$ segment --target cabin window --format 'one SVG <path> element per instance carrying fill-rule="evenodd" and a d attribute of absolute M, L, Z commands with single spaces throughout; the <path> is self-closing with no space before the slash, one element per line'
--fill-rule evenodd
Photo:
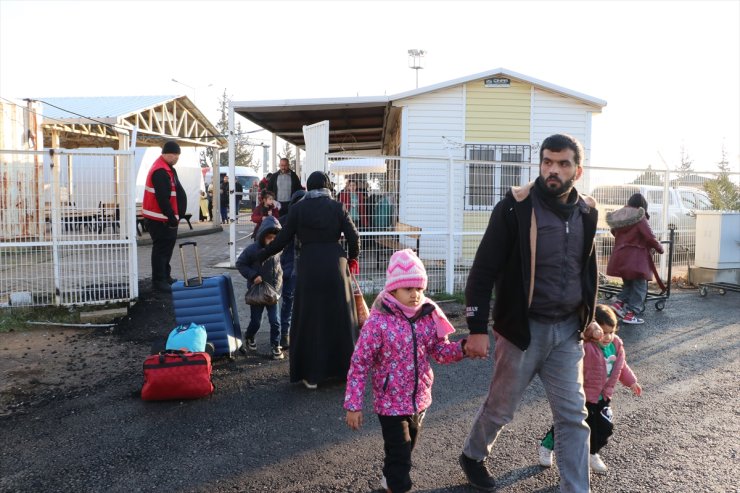
<path fill-rule="evenodd" d="M 530 163 L 530 145 L 466 144 L 466 151 L 467 161 L 465 175 L 466 179 L 465 210 L 490 210 L 502 199 L 509 188 L 530 181 L 532 170 L 530 166 L 524 166 L 515 163 Z"/>

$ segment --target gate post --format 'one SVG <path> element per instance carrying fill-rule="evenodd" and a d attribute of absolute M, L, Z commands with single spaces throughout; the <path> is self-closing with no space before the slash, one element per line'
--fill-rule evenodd
<path fill-rule="evenodd" d="M 447 258 L 445 264 L 446 270 L 446 292 L 450 294 L 454 293 L 454 276 L 455 256 L 454 233 L 454 171 L 453 160 L 450 149 L 448 149 L 449 156 L 448 177 L 448 246 Z"/>
<path fill-rule="evenodd" d="M 53 297 L 54 305 L 60 305 L 61 299 L 60 279 L 59 258 L 59 242 L 61 217 L 60 210 L 60 160 L 59 155 L 54 151 L 59 149 L 60 141 L 59 132 L 53 129 L 51 139 L 51 149 L 49 150 L 51 158 L 51 173 L 52 177 L 51 196 L 51 210 L 52 244 L 53 278 L 54 290 Z"/>

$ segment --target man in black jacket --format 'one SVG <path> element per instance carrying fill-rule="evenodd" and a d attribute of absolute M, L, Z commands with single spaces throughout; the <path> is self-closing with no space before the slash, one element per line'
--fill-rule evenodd
<path fill-rule="evenodd" d="M 288 159 L 281 158 L 279 164 L 279 170 L 270 176 L 266 189 L 272 191 L 275 195 L 277 201 L 280 202 L 280 215 L 286 215 L 290 204 L 290 200 L 293 194 L 297 191 L 303 189 L 300 179 L 296 173 L 290 169 Z"/>
<path fill-rule="evenodd" d="M 572 185 L 582 176 L 583 147 L 574 137 L 558 134 L 546 138 L 540 149 L 540 173 L 536 181 L 521 187 L 514 187 L 495 207 L 471 268 L 465 289 L 467 322 L 470 332 L 465 349 L 469 357 L 488 358 L 489 340 L 487 329 L 492 291 L 495 287 L 493 325 L 495 341 L 494 374 L 487 397 L 476 416 L 460 457 L 460 463 L 470 483 L 482 490 L 493 491 L 495 484 L 484 463 L 501 429 L 510 422 L 525 390 L 535 375 L 539 376 L 545 388 L 555 421 L 556 453 L 561 479 L 561 492 L 589 492 L 589 429 L 585 422 L 587 416 L 581 375 L 583 352 L 581 333 L 587 326 L 589 333 L 599 328 L 592 324 L 596 297 L 597 270 L 593 243 L 597 221 L 597 213 L 593 199 L 579 195 Z"/>

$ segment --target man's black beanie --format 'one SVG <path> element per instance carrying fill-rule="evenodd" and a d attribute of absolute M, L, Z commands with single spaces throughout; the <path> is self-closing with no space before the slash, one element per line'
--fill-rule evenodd
<path fill-rule="evenodd" d="M 181 154 L 181 150 L 179 144 L 175 141 L 167 141 L 162 148 L 162 154 Z"/>

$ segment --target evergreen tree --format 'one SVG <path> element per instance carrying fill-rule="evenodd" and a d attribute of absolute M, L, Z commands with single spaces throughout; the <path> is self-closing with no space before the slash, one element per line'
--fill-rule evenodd
<path fill-rule="evenodd" d="M 254 148 L 250 145 L 247 135 L 243 133 L 241 122 L 237 121 L 235 125 L 235 166 L 248 166 L 258 171 L 258 163 L 253 162 Z M 231 100 L 224 88 L 223 94 L 219 99 L 219 119 L 215 126 L 221 135 L 228 137 L 228 110 Z M 201 167 L 209 167 L 213 162 L 214 148 L 206 148 L 200 155 Z M 219 166 L 224 167 L 228 167 L 228 152 L 223 151 L 220 155 L 220 161 Z"/>
<path fill-rule="evenodd" d="M 677 169 L 679 176 L 679 180 L 686 177 L 693 172 L 692 164 L 693 166 L 693 161 L 690 157 L 684 146 L 681 146 L 681 162 Z"/>
<path fill-rule="evenodd" d="M 728 174 L 731 170 L 729 164 L 727 160 L 726 149 L 724 143 L 723 143 L 721 151 L 721 161 L 717 163 L 721 173 L 726 173 Z"/>
<path fill-rule="evenodd" d="M 720 170 L 716 179 L 710 180 L 704 184 L 704 188 L 708 195 L 712 203 L 713 208 L 719 210 L 740 210 L 740 187 L 732 183 L 730 179 L 730 169 L 726 154 L 726 150 L 723 144 L 721 161 L 717 163 Z"/>

